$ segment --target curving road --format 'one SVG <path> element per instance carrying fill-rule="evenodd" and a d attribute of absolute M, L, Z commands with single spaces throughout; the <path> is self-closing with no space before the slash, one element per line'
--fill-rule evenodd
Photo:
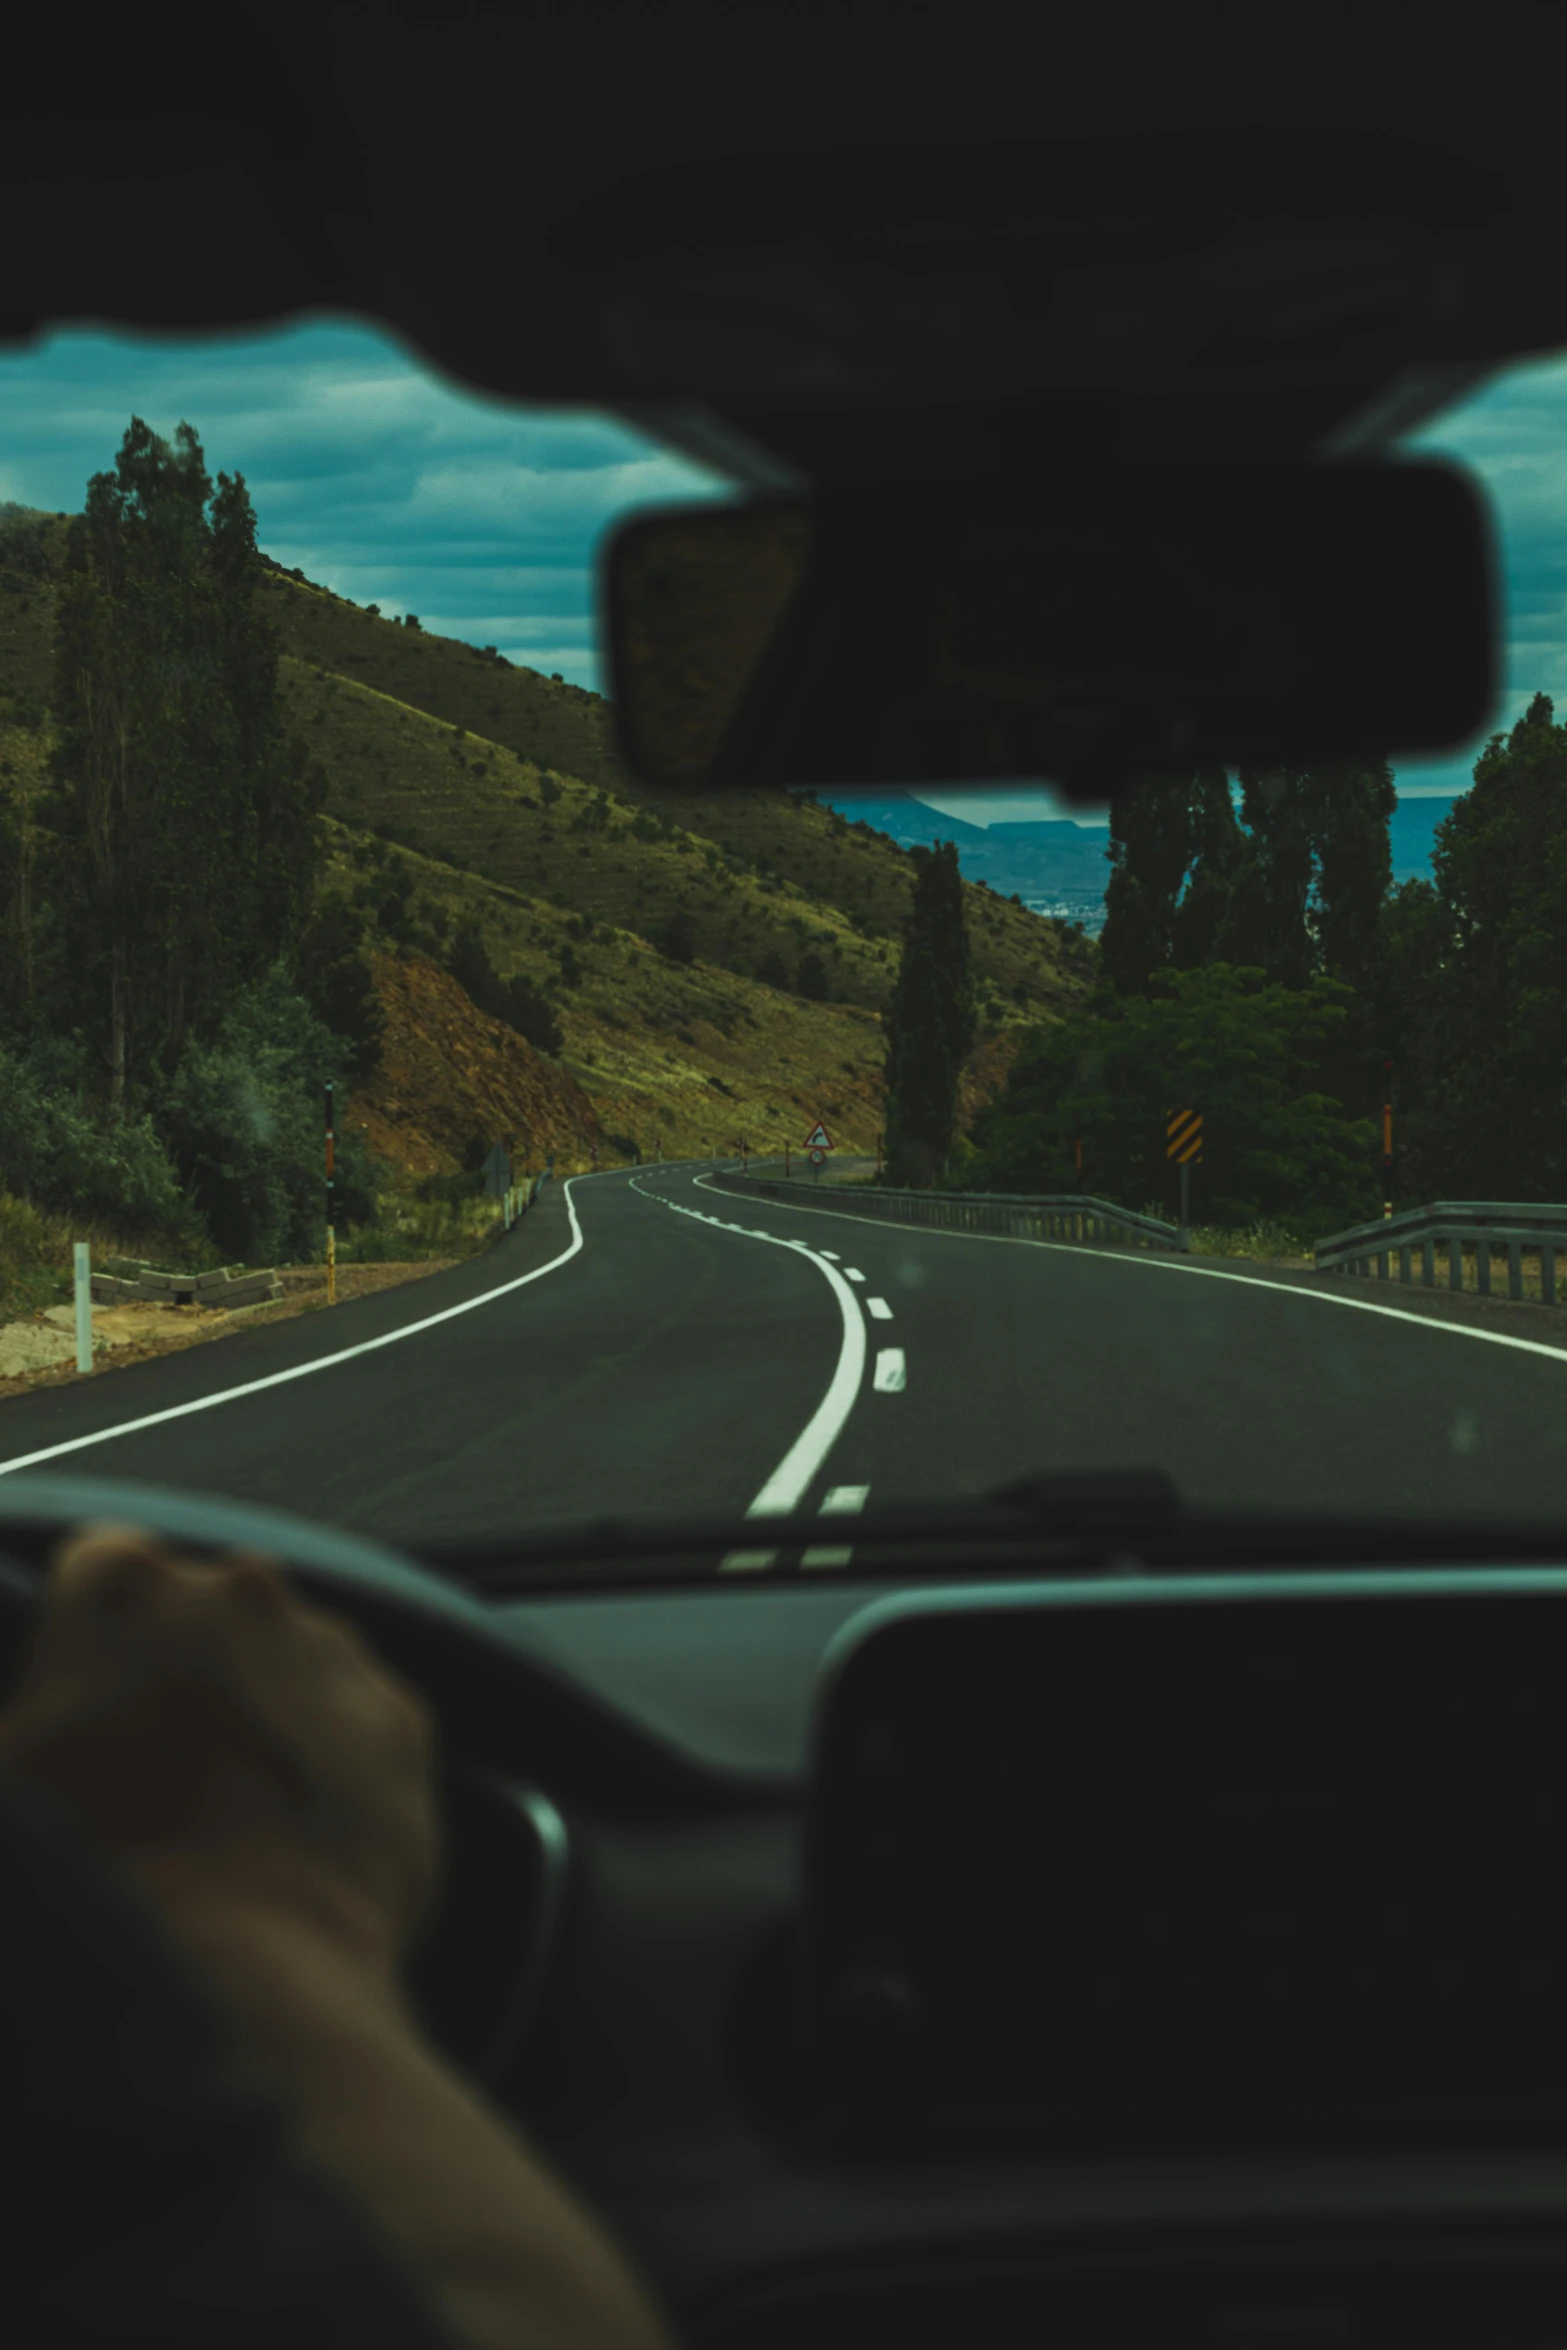
<path fill-rule="evenodd" d="M 795 1505 L 824 1513 L 823 1565 L 846 1563 L 848 1523 L 866 1503 L 985 1492 L 1013 1477 L 1065 1467 L 1164 1467 L 1191 1503 L 1560 1514 L 1567 1508 L 1567 1350 L 1250 1275 L 1167 1260 L 883 1226 L 848 1213 L 735 1196 L 706 1168 L 685 1164 L 594 1176 L 547 1189 L 536 1209 L 482 1258 L 411 1286 L 0 1405 L 0 1474 L 28 1466 L 134 1478 L 264 1503 L 417 1547 L 611 1518 L 740 1516 Z"/>

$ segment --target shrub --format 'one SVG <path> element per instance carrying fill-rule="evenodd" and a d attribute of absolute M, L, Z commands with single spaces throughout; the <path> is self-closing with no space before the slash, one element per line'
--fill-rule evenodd
<path fill-rule="evenodd" d="M 796 991 L 802 999 L 813 1001 L 826 1001 L 828 997 L 828 975 L 825 963 L 820 954 L 813 950 L 808 950 L 800 956 L 796 982 Z"/>
<path fill-rule="evenodd" d="M 331 1079 L 337 1086 L 339 1129 L 335 1153 L 336 1222 L 349 1225 L 374 1213 L 369 1154 L 360 1134 L 342 1129 L 342 1105 L 352 1057 L 344 1041 L 331 1035 L 294 987 L 280 962 L 261 983 L 234 998 L 212 1045 L 187 1044 L 168 1090 L 161 1123 L 188 1195 L 202 1211 L 215 1243 L 229 1257 L 256 1265 L 319 1256 L 324 1245 L 324 1085 Z"/>
<path fill-rule="evenodd" d="M 457 930 L 445 965 L 478 1009 L 506 1023 L 541 1052 L 553 1056 L 560 1053 L 565 1039 L 551 1007 L 524 974 L 503 981 L 493 967 L 476 924 L 464 923 Z"/>
<path fill-rule="evenodd" d="M 675 913 L 663 926 L 655 942 L 666 959 L 677 964 L 690 965 L 696 960 L 696 939 L 695 928 L 691 915 L 683 909 Z"/>
<path fill-rule="evenodd" d="M 0 1186 L 44 1209 L 84 1214 L 171 1236 L 205 1237 L 182 1194 L 177 1164 L 146 1113 L 115 1116 L 92 1101 L 87 1087 L 87 1056 L 78 1042 L 47 1038 L 25 1048 L 0 1046 Z"/>
<path fill-rule="evenodd" d="M 769 951 L 760 958 L 756 971 L 756 977 L 762 984 L 781 990 L 788 988 L 788 972 L 782 956 L 777 951 Z"/>

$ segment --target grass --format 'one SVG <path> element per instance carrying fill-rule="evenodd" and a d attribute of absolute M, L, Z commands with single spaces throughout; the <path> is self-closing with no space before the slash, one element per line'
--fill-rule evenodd
<path fill-rule="evenodd" d="M 176 1261 L 168 1259 L 168 1233 L 133 1233 L 94 1217 L 54 1213 L 0 1190 L 0 1318 L 18 1318 L 70 1300 L 74 1294 L 74 1243 L 85 1240 L 90 1248 L 90 1262 L 101 1270 L 145 1260 L 162 1269 L 184 1272 L 214 1269 L 224 1261 L 216 1250 L 193 1240 L 189 1252 Z"/>
<path fill-rule="evenodd" d="M 1292 1227 L 1269 1219 L 1262 1219 L 1240 1228 L 1190 1227 L 1191 1250 L 1192 1254 L 1271 1261 L 1298 1261 L 1309 1265 L 1313 1260 L 1311 1243 Z M 1143 1212 L 1170 1220 L 1162 1209 L 1150 1208 Z"/>

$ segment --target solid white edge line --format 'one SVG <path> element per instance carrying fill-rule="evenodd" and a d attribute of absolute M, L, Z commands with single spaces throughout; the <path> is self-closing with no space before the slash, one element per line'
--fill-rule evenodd
<path fill-rule="evenodd" d="M 1113 1254 L 1101 1258 L 1100 1262 L 1229 1281 L 1262 1289 L 1275 1296 L 1291 1296 L 1327 1305 L 1384 1316 L 1421 1327 L 1562 1361 L 1567 1360 L 1567 1343 L 1556 1345 L 1532 1341 L 1386 1305 L 1230 1271 L 1220 1266 L 1201 1265 L 1154 1255 Z M 1068 1243 L 1043 1241 L 1012 1235 L 986 1234 L 890 1223 L 880 1229 L 919 1237 L 1022 1247 L 1085 1258 L 1097 1255 L 1093 1249 Z M 799 1207 L 789 1202 L 768 1200 L 765 1205 L 808 1216 L 818 1215 L 863 1226 L 871 1220 L 841 1211 Z M 697 1177 L 694 1182 L 707 1188 L 707 1178 Z"/>
<path fill-rule="evenodd" d="M 748 1518 L 788 1513 L 796 1506 L 836 1440 L 858 1396 L 863 1379 L 866 1353 L 865 1323 L 854 1292 L 834 1267 L 808 1245 L 728 1223 L 643 1189 L 634 1179 L 631 1187 L 656 1204 L 741 1237 L 752 1237 L 807 1258 L 828 1281 L 839 1303 L 843 1324 L 843 1340 L 835 1373 L 811 1419 L 745 1512 Z"/>
<path fill-rule="evenodd" d="M 1 1476 L 36 1464 L 296 1380 L 403 1340 L 501 1298 L 557 1269 L 580 1251 L 585 1243 L 571 1195 L 573 1183 L 590 1178 L 574 1177 L 566 1180 L 564 1191 L 573 1239 L 561 1254 L 544 1265 L 469 1300 L 374 1339 L 363 1341 L 327 1356 L 21 1456 L 0 1462 Z"/>

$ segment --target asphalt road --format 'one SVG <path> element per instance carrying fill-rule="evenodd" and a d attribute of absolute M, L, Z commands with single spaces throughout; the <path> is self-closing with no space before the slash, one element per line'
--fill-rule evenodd
<path fill-rule="evenodd" d="M 415 1284 L 115 1372 L 0 1402 L 0 1473 L 29 1466 L 149 1481 L 265 1503 L 411 1547 L 617 1517 L 709 1516 L 795 1506 L 824 1512 L 824 1543 L 842 1542 L 865 1503 L 984 1493 L 1012 1478 L 1067 1467 L 1164 1467 L 1192 1503 L 1567 1515 L 1567 1351 L 1189 1263 L 883 1226 L 846 1213 L 733 1196 L 696 1165 L 592 1176 L 547 1189 L 536 1209 L 482 1258 Z"/>

